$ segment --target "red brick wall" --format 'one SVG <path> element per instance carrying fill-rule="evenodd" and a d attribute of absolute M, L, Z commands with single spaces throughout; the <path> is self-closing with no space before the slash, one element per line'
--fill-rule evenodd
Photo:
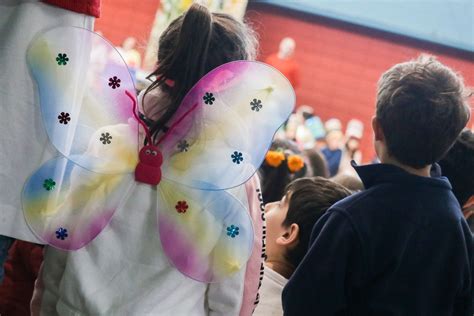
<path fill-rule="evenodd" d="M 101 31 L 105 37 L 115 45 L 120 46 L 127 37 L 132 36 L 137 39 L 137 48 L 143 56 L 157 10 L 160 4 L 160 0 L 142 0 L 138 1 L 124 0 L 101 0 L 101 17 L 95 21 L 95 31 Z"/>
<path fill-rule="evenodd" d="M 422 52 L 427 52 L 435 55 L 443 62 L 457 70 L 463 75 L 467 84 L 474 87 L 474 54 L 447 48 L 386 33 L 331 20 L 264 5 L 250 4 L 247 19 L 254 25 L 260 36 L 261 59 L 278 50 L 279 41 L 286 36 L 293 37 L 297 44 L 295 58 L 300 66 L 300 86 L 297 90 L 297 105 L 306 104 L 313 106 L 317 115 L 324 120 L 333 117 L 340 118 L 344 125 L 352 118 L 358 118 L 364 122 L 365 128 L 362 144 L 364 160 L 370 160 L 374 154 L 372 147 L 372 134 L 370 123 L 374 110 L 376 83 L 381 73 L 394 64 L 416 57 Z"/>

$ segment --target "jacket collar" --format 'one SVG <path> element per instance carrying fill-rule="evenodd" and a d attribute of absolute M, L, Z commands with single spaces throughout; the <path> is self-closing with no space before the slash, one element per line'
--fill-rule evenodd
<path fill-rule="evenodd" d="M 388 164 L 383 164 L 379 163 L 377 164 L 363 165 L 359 166 L 353 160 L 351 164 L 358 174 L 364 184 L 364 187 L 367 189 L 378 184 L 387 183 L 419 184 L 421 185 L 436 186 L 451 190 L 452 188 L 448 179 L 441 176 L 441 168 L 436 164 L 434 164 L 431 171 L 431 177 L 425 177 L 414 175 L 394 165 Z"/>

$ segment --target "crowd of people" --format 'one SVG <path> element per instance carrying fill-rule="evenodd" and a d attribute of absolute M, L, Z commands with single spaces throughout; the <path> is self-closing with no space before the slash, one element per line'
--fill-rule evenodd
<path fill-rule="evenodd" d="M 391 315 L 474 316 L 474 238 L 467 221 L 474 213 L 474 134 L 465 127 L 470 119 L 469 94 L 461 76 L 432 56 L 421 56 L 395 65 L 382 74 L 377 85 L 377 99 L 372 127 L 378 161 L 364 166 L 359 146 L 364 127 L 358 119 L 349 121 L 344 133 L 340 120 L 331 119 L 323 123 L 308 106 L 300 106 L 276 134 L 261 166 L 249 181 L 232 192 L 249 213 L 255 230 L 252 254 L 246 266 L 228 280 L 208 284 L 186 277 L 170 264 L 156 238 L 155 207 L 157 191 L 146 185 L 137 185 L 133 194 L 99 237 L 83 248 L 70 252 L 0 236 L 0 262 L 5 271 L 0 289 L 0 315 L 7 315 L 258 315 Z M 157 68 L 153 73 L 155 80 L 140 96 L 140 113 L 147 125 L 153 140 L 163 135 L 186 94 L 200 78 L 217 66 L 236 60 L 253 60 L 256 55 L 256 36 L 248 26 L 225 14 L 210 13 L 204 6 L 193 4 L 187 12 L 171 23 L 160 39 Z"/>

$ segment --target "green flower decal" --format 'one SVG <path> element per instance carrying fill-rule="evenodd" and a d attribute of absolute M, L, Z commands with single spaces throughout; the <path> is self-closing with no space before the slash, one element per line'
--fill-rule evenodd
<path fill-rule="evenodd" d="M 57 57 L 56 56 L 56 60 L 58 64 L 59 65 L 66 65 L 69 60 L 69 59 L 65 53 L 63 54 L 59 53 Z"/>
<path fill-rule="evenodd" d="M 56 184 L 55 180 L 54 182 L 51 178 L 44 180 L 43 187 L 48 191 L 49 191 L 53 190 Z"/>

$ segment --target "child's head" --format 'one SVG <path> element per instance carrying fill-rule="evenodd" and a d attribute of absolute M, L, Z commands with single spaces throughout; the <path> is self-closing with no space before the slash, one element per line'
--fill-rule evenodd
<path fill-rule="evenodd" d="M 376 150 L 383 163 L 389 157 L 404 165 L 416 169 L 420 169 L 437 161 L 449 150 L 456 138 L 468 122 L 470 115 L 465 89 L 462 78 L 451 69 L 439 62 L 433 57 L 421 56 L 416 60 L 397 64 L 383 74 L 378 83 L 376 110 L 376 116 L 373 121 L 376 144 Z"/>
<path fill-rule="evenodd" d="M 353 192 L 358 192 L 364 190 L 364 185 L 361 179 L 356 175 L 348 174 L 344 173 L 340 173 L 330 179 L 331 180 L 343 186 L 349 190 Z"/>
<path fill-rule="evenodd" d="M 453 146 L 449 151 L 439 162 L 442 170 L 442 174 L 448 178 L 452 185 L 454 193 L 462 208 L 467 203 L 470 198 L 474 196 L 474 133 L 468 130 L 464 130 L 460 135 Z"/>
<path fill-rule="evenodd" d="M 164 32 L 159 39 L 158 59 L 157 68 L 150 76 L 156 76 L 156 79 L 145 92 L 160 87 L 169 95 L 170 103 L 166 109 L 144 109 L 150 118 L 160 110 L 159 120 L 152 125 L 151 132 L 155 135 L 162 130 L 166 123 L 176 111 L 185 95 L 195 84 L 200 78 L 213 69 L 228 62 L 239 60 L 254 60 L 256 56 L 256 50 L 257 42 L 254 33 L 249 27 L 226 14 L 212 13 L 205 7 L 194 3 L 187 12 L 173 21 Z"/>
<path fill-rule="evenodd" d="M 331 150 L 335 150 L 340 149 L 343 139 L 344 136 L 342 132 L 342 125 L 339 119 L 332 118 L 325 122 L 326 134 L 326 140 L 327 148 Z"/>
<path fill-rule="evenodd" d="M 337 202 L 347 197 L 351 194 L 346 188 L 334 182 L 320 177 L 314 178 L 303 178 L 294 181 L 287 186 L 283 195 L 280 201 L 267 204 L 265 207 L 267 227 L 267 262 L 283 262 L 292 267 L 292 272 L 298 266 L 308 249 L 311 232 L 314 225 L 327 209 Z"/>
<path fill-rule="evenodd" d="M 313 148 L 311 149 L 305 149 L 303 152 L 304 154 L 307 158 L 311 166 L 312 172 L 312 176 L 318 177 L 329 178 L 329 170 L 327 164 L 327 163 L 324 157 L 317 149 Z"/>
<path fill-rule="evenodd" d="M 305 157 L 294 142 L 286 140 L 274 140 L 268 152 L 267 152 L 265 160 L 259 170 L 259 174 L 261 179 L 262 195 L 264 203 L 272 202 L 280 200 L 283 195 L 286 186 L 292 181 L 299 178 L 311 175 L 311 169 L 305 161 Z"/>

